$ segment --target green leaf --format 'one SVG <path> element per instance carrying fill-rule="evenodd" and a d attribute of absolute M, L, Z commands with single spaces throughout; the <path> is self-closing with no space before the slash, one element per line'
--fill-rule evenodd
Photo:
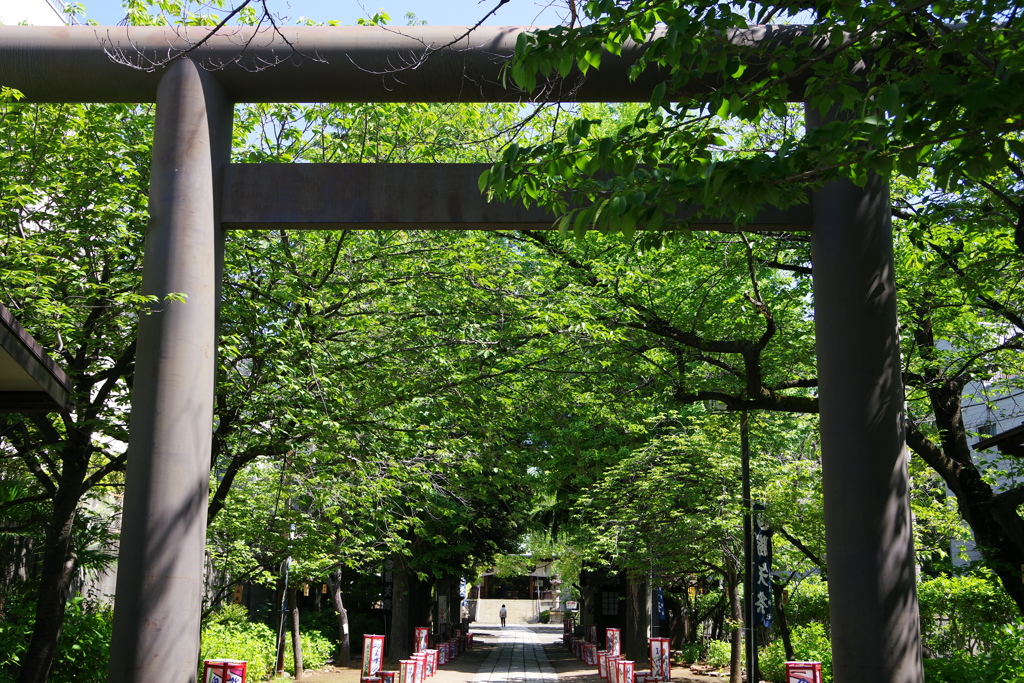
<path fill-rule="evenodd" d="M 879 108 L 889 113 L 894 113 L 898 110 L 900 90 L 899 86 L 894 84 L 890 84 L 881 88 L 875 101 Z"/>
<path fill-rule="evenodd" d="M 565 51 L 562 55 L 559 64 L 559 73 L 562 78 L 566 78 L 571 71 L 574 61 L 573 54 L 569 51 Z"/>
<path fill-rule="evenodd" d="M 583 54 L 583 60 L 589 65 L 595 68 L 599 68 L 601 63 L 602 51 L 600 47 L 597 48 L 585 50 Z"/>
<path fill-rule="evenodd" d="M 1020 160 L 1024 160 L 1024 141 L 1010 138 L 1012 139 L 1006 139 L 1005 142 L 1011 152 Z"/>
<path fill-rule="evenodd" d="M 666 81 L 661 81 L 655 88 L 650 99 L 650 103 L 652 107 L 657 107 L 661 105 L 665 96 L 667 85 Z"/>
<path fill-rule="evenodd" d="M 571 211 L 561 217 L 558 222 L 557 227 L 560 236 L 564 238 L 567 235 L 569 226 L 573 218 L 573 212 Z"/>
<path fill-rule="evenodd" d="M 716 115 L 720 118 L 727 118 L 729 113 L 730 105 L 730 101 L 724 97 L 721 103 L 716 112 Z"/>
<path fill-rule="evenodd" d="M 947 94 L 953 92 L 956 88 L 958 84 L 958 79 L 953 74 L 941 73 L 934 76 L 928 81 L 931 88 L 934 92 L 941 94 Z"/>

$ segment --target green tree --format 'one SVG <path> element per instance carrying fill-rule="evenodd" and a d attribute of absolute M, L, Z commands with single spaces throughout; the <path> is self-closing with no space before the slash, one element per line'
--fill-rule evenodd
<path fill-rule="evenodd" d="M 418 581 L 455 575 L 475 562 L 514 548 L 519 534 L 523 465 L 512 455 L 519 447 L 502 426 L 520 390 L 514 377 L 532 361 L 514 354 L 539 334 L 528 318 L 529 283 L 504 285 L 521 273 L 520 247 L 489 235 L 465 234 L 345 232 L 235 235 L 228 245 L 222 332 L 222 382 L 218 397 L 219 480 L 211 512 L 220 545 L 252 547 L 244 563 L 228 573 L 234 577 L 267 570 L 281 560 L 282 535 L 240 510 L 228 513 L 230 483 L 246 479 L 239 467 L 252 462 L 255 481 L 285 444 L 308 444 L 325 461 L 289 487 L 303 519 L 297 526 L 288 550 L 296 557 L 295 570 L 325 573 L 376 561 L 384 551 L 410 556 L 400 562 Z M 467 157 L 462 147 L 472 135 L 499 144 L 517 108 L 338 105 L 309 107 L 269 106 L 248 108 L 239 113 L 238 138 L 245 141 L 235 156 L 244 161 L 452 160 Z M 353 483 L 352 503 L 374 502 L 376 526 L 389 538 L 368 557 L 358 523 L 345 522 L 338 504 L 321 501 L 317 490 L 348 479 Z M 240 488 L 236 500 L 244 503 L 249 486 L 274 489 L 270 479 Z M 494 427 L 480 421 L 487 414 Z"/>
<path fill-rule="evenodd" d="M 678 206 L 700 206 L 710 214 L 733 216 L 741 227 L 760 206 L 804 202 L 808 192 L 839 176 L 863 183 L 869 173 L 901 173 L 912 185 L 896 184 L 895 216 L 900 219 L 901 317 L 907 361 L 907 391 L 911 404 L 908 444 L 958 496 L 961 512 L 1009 594 L 1024 612 L 1024 590 L 1019 569 L 1024 563 L 1024 522 L 1017 511 L 1023 489 L 996 492 L 971 452 L 959 407 L 965 386 L 999 371 L 1014 377 L 1020 320 L 1016 287 L 1008 287 L 1004 274 L 1020 268 L 1012 246 L 1024 246 L 1021 95 L 1020 12 L 1016 4 L 968 2 L 925 5 L 769 5 L 592 0 L 578 6 L 584 21 L 522 37 L 509 75 L 527 91 L 554 73 L 572 81 L 574 72 L 600 68 L 602 55 L 619 53 L 629 40 L 645 42 L 645 53 L 631 73 L 654 83 L 651 100 L 610 127 L 605 117 L 583 115 L 560 136 L 508 150 L 484 179 L 490 192 L 516 195 L 558 210 L 562 232 L 596 229 L 633 241 L 636 228 L 648 228 L 639 244 L 658 244 L 679 235 L 657 229 L 677 225 Z M 783 362 L 775 384 L 757 383 L 757 373 L 744 373 L 749 385 L 719 397 L 789 410 L 816 411 L 814 395 L 801 394 L 801 407 L 766 400 L 781 388 L 816 387 L 816 377 L 807 364 L 812 356 L 800 354 L 796 372 Z M 805 293 L 811 267 L 806 244 L 799 236 L 783 235 L 750 241 L 754 258 L 786 268 Z M 812 110 L 833 112 L 834 120 L 807 134 L 787 123 L 791 100 L 808 102 Z M 814 26 L 772 29 L 762 34 L 768 42 L 753 48 L 736 38 L 753 25 L 793 16 Z M 742 124 L 777 130 L 779 139 L 770 145 L 747 145 L 750 138 L 736 133 Z M 767 295 L 753 300 L 777 316 L 778 299 Z M 781 330 L 799 350 L 809 335 Z"/>
<path fill-rule="evenodd" d="M 43 681 L 49 671 L 61 629 L 72 579 L 88 549 L 81 544 L 82 501 L 124 467 L 124 445 L 127 440 L 127 400 L 134 357 L 134 322 L 145 303 L 138 293 L 145 202 L 152 120 L 149 110 L 125 106 L 22 106 L 5 97 L 0 103 L 0 161 L 4 178 L 0 204 L 0 251 L 3 301 L 61 365 L 72 380 L 74 405 L 67 411 L 49 415 L 8 415 L 3 418 L 4 479 L 21 485 L 21 492 L 5 502 L 9 515 L 20 514 L 43 529 L 38 550 L 41 560 L 33 633 L 21 672 L 22 681 Z"/>
<path fill-rule="evenodd" d="M 722 580 L 729 606 L 732 682 L 741 678 L 740 583 L 742 576 L 742 546 L 741 501 L 738 495 L 739 463 L 735 429 L 713 418 L 703 419 L 693 410 L 689 416 L 665 415 L 652 422 L 652 434 L 644 445 L 606 471 L 596 484 L 583 492 L 577 503 L 578 514 L 586 521 L 581 533 L 592 537 L 581 542 L 594 562 L 607 562 L 639 584 L 651 577 L 678 577 L 682 575 L 710 575 Z M 644 642 L 633 642 L 630 651 L 643 648 Z"/>

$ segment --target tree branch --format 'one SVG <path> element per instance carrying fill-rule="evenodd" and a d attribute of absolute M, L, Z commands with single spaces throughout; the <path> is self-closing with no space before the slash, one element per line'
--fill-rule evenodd
<path fill-rule="evenodd" d="M 31 502 L 37 502 L 52 499 L 52 493 L 44 493 L 28 496 L 24 496 L 20 498 L 0 503 L 0 510 L 20 505 Z"/>
<path fill-rule="evenodd" d="M 95 472 L 84 481 L 83 493 L 101 482 L 106 476 L 115 471 L 123 471 L 126 463 L 127 453 L 123 453 L 112 459 L 106 464 Z"/>
<path fill-rule="evenodd" d="M 773 525 L 773 529 L 795 547 L 813 563 L 818 567 L 821 573 L 823 580 L 827 578 L 827 565 L 824 559 L 820 557 L 798 539 L 787 532 L 783 526 L 779 525 Z"/>
<path fill-rule="evenodd" d="M 995 497 L 998 502 L 1015 510 L 1019 506 L 1024 503 L 1024 486 L 1019 486 L 997 494 Z"/>

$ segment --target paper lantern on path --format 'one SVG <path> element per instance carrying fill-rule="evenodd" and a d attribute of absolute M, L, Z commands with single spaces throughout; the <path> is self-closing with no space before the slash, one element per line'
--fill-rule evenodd
<path fill-rule="evenodd" d="M 429 627 L 415 627 L 415 643 L 414 652 L 418 653 L 428 650 Z"/>
<path fill-rule="evenodd" d="M 381 635 L 364 635 L 362 666 L 361 677 L 366 677 L 374 675 L 382 669 L 384 654 L 384 648 L 385 636 Z"/>
<path fill-rule="evenodd" d="M 398 683 L 415 683 L 416 664 L 415 660 L 399 660 L 399 679 Z"/>
<path fill-rule="evenodd" d="M 606 648 L 612 655 L 621 655 L 621 629 L 617 628 L 606 628 Z"/>
<path fill-rule="evenodd" d="M 660 681 L 671 681 L 671 661 L 670 638 L 650 638 L 650 659 L 651 675 L 655 677 Z"/>

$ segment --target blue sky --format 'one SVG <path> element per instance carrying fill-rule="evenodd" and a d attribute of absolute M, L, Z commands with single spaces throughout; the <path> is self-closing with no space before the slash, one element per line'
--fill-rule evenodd
<path fill-rule="evenodd" d="M 435 26 L 474 24 L 498 4 L 500 0 L 365 0 L 361 2 L 354 0 L 267 0 L 268 5 L 275 14 L 290 17 L 292 24 L 301 16 L 318 21 L 338 20 L 344 24 L 354 24 L 358 18 L 368 16 L 382 9 L 391 16 L 392 24 L 405 24 L 404 15 L 409 12 Z M 561 23 L 559 17 L 565 5 L 555 0 L 510 0 L 485 22 L 489 25 L 547 25 Z M 119 0 L 80 0 L 87 8 L 87 17 L 105 25 L 117 24 L 124 15 Z"/>

